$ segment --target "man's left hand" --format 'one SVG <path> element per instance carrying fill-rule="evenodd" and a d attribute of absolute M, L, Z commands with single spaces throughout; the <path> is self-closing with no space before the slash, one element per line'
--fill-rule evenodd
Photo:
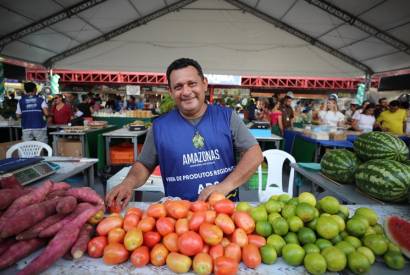
<path fill-rule="evenodd" d="M 202 190 L 198 198 L 198 200 L 201 200 L 206 201 L 208 198 L 213 192 L 217 192 L 221 193 L 226 196 L 227 195 L 228 195 L 231 190 L 230 190 L 227 188 L 226 188 L 225 184 L 221 183 L 218 184 L 209 186 Z"/>

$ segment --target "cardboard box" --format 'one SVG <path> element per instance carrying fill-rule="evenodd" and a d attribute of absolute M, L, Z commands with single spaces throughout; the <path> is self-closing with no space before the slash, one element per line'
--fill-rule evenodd
<path fill-rule="evenodd" d="M 329 136 L 331 140 L 346 140 L 347 138 L 346 132 L 332 132 L 328 134 L 330 135 Z"/>
<path fill-rule="evenodd" d="M 21 140 L 16 140 L 18 141 L 13 141 L 0 143 L 0 159 L 2 160 L 6 158 L 6 154 L 7 150 L 15 144 L 22 142 Z"/>
<path fill-rule="evenodd" d="M 57 156 L 61 156 L 78 157 L 83 157 L 82 148 L 82 144 L 79 140 L 65 139 L 60 139 L 58 140 L 57 149 Z"/>

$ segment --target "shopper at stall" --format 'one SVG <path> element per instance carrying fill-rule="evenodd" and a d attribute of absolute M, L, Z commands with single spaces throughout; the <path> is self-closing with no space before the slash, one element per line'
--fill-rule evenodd
<path fill-rule="evenodd" d="M 389 103 L 389 108 L 385 111 L 380 114 L 376 121 L 378 126 L 384 131 L 389 132 L 396 134 L 403 134 L 406 132 L 406 128 L 407 114 L 406 110 L 398 108 L 400 105 L 398 100 L 394 100 Z"/>
<path fill-rule="evenodd" d="M 154 120 L 153 125 L 147 135 L 139 160 L 134 165 L 122 183 L 114 188 L 106 197 L 109 206 L 115 202 L 123 207 L 127 204 L 131 197 L 133 190 L 143 185 L 158 163 L 160 166 L 166 196 L 172 196 L 192 200 L 206 200 L 211 193 L 219 192 L 234 200 L 238 200 L 238 187 L 246 182 L 263 160 L 261 149 L 253 136 L 236 114 L 231 109 L 205 103 L 205 93 L 207 89 L 207 81 L 199 64 L 194 59 L 182 58 L 173 62 L 167 69 L 167 77 L 171 95 L 176 104 L 176 108 Z M 242 153 L 242 157 L 238 164 L 235 160 L 235 149 Z"/>
<path fill-rule="evenodd" d="M 346 124 L 351 125 L 353 121 L 353 117 L 355 114 L 357 110 L 357 104 L 354 102 L 353 101 L 350 105 L 350 107 L 345 113 L 345 118 Z"/>
<path fill-rule="evenodd" d="M 271 129 L 272 133 L 281 136 L 283 136 L 284 132 L 282 121 L 282 113 L 280 110 L 280 104 L 278 101 L 273 108 L 270 117 Z"/>
<path fill-rule="evenodd" d="M 330 97 L 327 101 L 327 110 L 325 111 L 321 111 L 319 112 L 320 124 L 329 126 L 333 127 L 342 126 L 344 123 L 344 116 L 339 110 L 338 112 L 337 102 L 336 98 L 332 97 Z"/>
<path fill-rule="evenodd" d="M 65 103 L 65 101 L 62 95 L 57 93 L 54 97 L 53 106 L 52 104 L 51 111 L 49 117 L 49 123 L 54 124 L 68 124 L 70 121 L 73 115 L 72 110 L 70 105 Z"/>
<path fill-rule="evenodd" d="M 264 100 L 261 100 L 259 105 L 258 107 L 258 111 L 256 117 L 258 121 L 261 121 L 270 122 L 270 114 L 269 103 L 266 99 L 262 99 Z"/>
<path fill-rule="evenodd" d="M 368 132 L 373 131 L 374 125 L 376 121 L 375 117 L 374 116 L 375 105 L 373 103 L 369 103 L 363 111 L 355 117 L 352 121 L 352 128 L 357 131 Z"/>
<path fill-rule="evenodd" d="M 130 96 L 130 97 L 127 101 L 127 107 L 126 105 L 127 110 L 133 110 L 137 109 L 137 107 L 136 98 L 134 96 Z"/>
<path fill-rule="evenodd" d="M 83 101 L 76 106 L 78 110 L 82 112 L 84 118 L 92 118 L 92 115 L 93 111 L 91 99 L 88 95 L 84 94 L 81 96 L 82 100 Z"/>
<path fill-rule="evenodd" d="M 388 110 L 388 106 L 389 104 L 387 98 L 383 97 L 378 100 L 378 105 L 376 107 L 374 115 L 375 115 L 376 119 L 378 118 L 381 113 L 387 110 Z"/>
<path fill-rule="evenodd" d="M 294 115 L 293 109 L 291 105 L 292 103 L 292 96 L 288 95 L 285 96 L 285 97 L 281 99 L 281 105 L 280 109 L 282 113 L 282 122 L 284 130 L 293 127 L 293 123 Z"/>
<path fill-rule="evenodd" d="M 46 143 L 48 142 L 47 133 L 47 124 L 45 118 L 48 114 L 48 107 L 45 99 L 37 95 L 36 96 L 37 89 L 36 84 L 32 82 L 28 82 L 24 84 L 25 93 L 18 102 L 16 112 L 17 116 L 21 118 L 22 136 L 22 140 L 25 141 L 35 140 Z"/>

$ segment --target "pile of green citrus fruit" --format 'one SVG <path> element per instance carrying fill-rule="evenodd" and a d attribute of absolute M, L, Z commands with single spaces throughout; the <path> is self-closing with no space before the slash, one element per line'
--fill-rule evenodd
<path fill-rule="evenodd" d="M 303 192 L 295 199 L 286 194 L 272 196 L 269 200 L 252 208 L 247 202 L 239 202 L 236 207 L 236 211 L 248 211 L 256 223 L 255 232 L 267 239 L 267 244 L 261 251 L 262 263 L 271 264 L 275 262 L 277 257 L 281 256 L 286 263 L 293 266 L 304 265 L 308 272 L 312 274 L 322 274 L 328 271 L 339 272 L 347 268 L 356 274 L 362 274 L 368 272 L 378 256 L 383 257 L 386 264 L 389 268 L 399 270 L 404 268 L 405 262 L 404 258 L 398 247 L 388 240 L 384 233 L 383 228 L 378 222 L 378 217 L 374 210 L 363 207 L 356 210 L 353 216 L 349 216 L 349 209 L 332 196 L 327 196 L 318 201 L 311 193 Z"/>

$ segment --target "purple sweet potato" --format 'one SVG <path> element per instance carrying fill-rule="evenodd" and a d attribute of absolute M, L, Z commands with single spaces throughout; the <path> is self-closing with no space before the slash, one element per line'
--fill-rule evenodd
<path fill-rule="evenodd" d="M 101 205 L 97 206 L 92 206 L 83 211 L 83 212 L 74 219 L 67 224 L 63 229 L 58 232 L 55 236 L 49 243 L 42 253 L 29 264 L 22 270 L 17 275 L 26 275 L 37 274 L 45 270 L 49 267 L 60 258 L 66 254 L 70 249 L 77 239 L 81 228 L 95 213 L 102 209 Z"/>
<path fill-rule="evenodd" d="M 64 197 L 66 192 L 66 190 L 61 189 L 59 190 L 53 191 L 47 194 L 46 199 L 50 199 L 58 197 Z"/>
<path fill-rule="evenodd" d="M 38 237 L 39 233 L 43 230 L 62 220 L 66 215 L 64 214 L 55 214 L 53 215 L 48 217 L 44 219 L 43 220 L 32 227 L 21 233 L 16 236 L 17 241 L 18 240 L 25 240 L 34 238 Z"/>
<path fill-rule="evenodd" d="M 74 219 L 81 213 L 85 210 L 91 207 L 92 207 L 92 205 L 88 203 L 81 203 L 79 204 L 78 204 L 75 210 L 71 213 L 58 222 L 41 231 L 38 235 L 39 237 L 44 238 L 53 237 L 58 232 L 67 224 Z"/>
<path fill-rule="evenodd" d="M 5 209 L 11 205 L 13 201 L 17 199 L 19 197 L 27 193 L 28 192 L 23 189 L 0 189 L 0 209 Z"/>
<path fill-rule="evenodd" d="M 0 238 L 6 238 L 10 236 L 16 235 L 33 226 L 47 217 L 55 213 L 55 209 L 58 201 L 58 197 L 54 199 L 34 204 L 33 204 L 19 211 L 11 217 L 6 220 L 2 229 L 0 233 Z"/>
<path fill-rule="evenodd" d="M 92 234 L 93 228 L 94 227 L 89 224 L 85 224 L 81 229 L 78 237 L 71 249 L 71 254 L 74 259 L 78 259 L 82 257 L 84 253 L 87 249 L 87 246 Z"/>
<path fill-rule="evenodd" d="M 6 251 L 9 247 L 15 243 L 17 241 L 13 238 L 9 238 L 4 240 L 0 243 L 0 259 L 2 254 L 2 253 Z"/>
<path fill-rule="evenodd" d="M 99 205 L 104 205 L 104 201 L 96 192 L 96 191 L 88 187 L 83 187 L 79 188 L 73 188 L 66 191 L 66 196 L 73 196 L 77 198 L 77 199 L 81 201 Z"/>
<path fill-rule="evenodd" d="M 62 197 L 58 202 L 56 206 L 56 209 L 57 213 L 63 214 L 67 214 L 73 212 L 77 205 L 77 200 L 75 197 L 71 196 L 65 196 L 67 197 Z"/>
<path fill-rule="evenodd" d="M 23 189 L 23 186 L 21 184 L 12 173 L 8 173 L 1 176 L 0 177 L 0 188 L 3 189 L 19 189 L 19 190 Z"/>
<path fill-rule="evenodd" d="M 58 183 L 54 183 L 52 187 L 51 192 L 52 192 L 59 190 L 66 190 L 70 188 L 71 186 L 70 184 L 63 182 L 56 182 Z"/>
<path fill-rule="evenodd" d="M 30 239 L 32 240 L 27 240 L 19 241 L 15 243 L 6 250 L 0 258 L 0 270 L 12 265 L 21 259 L 29 255 L 45 244 L 45 240 L 41 239 Z"/>

